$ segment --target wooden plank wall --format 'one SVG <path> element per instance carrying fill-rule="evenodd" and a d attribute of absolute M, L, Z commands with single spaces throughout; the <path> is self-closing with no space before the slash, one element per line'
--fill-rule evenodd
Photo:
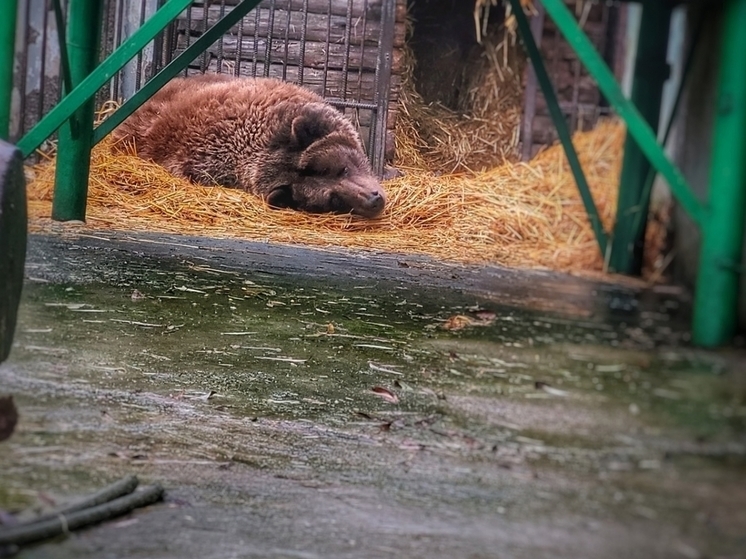
<path fill-rule="evenodd" d="M 268 76 L 302 84 L 331 101 L 343 101 L 355 103 L 375 103 L 376 76 L 375 72 L 379 54 L 382 0 L 263 0 L 260 5 L 191 64 L 188 73 L 219 72 L 245 76 Z M 236 0 L 194 2 L 188 14 L 178 19 L 171 49 L 174 56 L 182 52 L 189 44 L 236 4 Z M 405 36 L 406 0 L 397 0 L 387 125 L 386 155 L 389 160 L 394 156 L 394 130 L 401 79 Z M 344 111 L 358 124 L 362 136 L 367 145 L 373 111 L 366 109 L 348 108 Z"/>

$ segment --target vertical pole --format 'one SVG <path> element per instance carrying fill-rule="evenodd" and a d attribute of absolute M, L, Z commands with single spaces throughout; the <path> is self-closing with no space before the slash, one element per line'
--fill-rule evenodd
<path fill-rule="evenodd" d="M 717 108 L 713 137 L 709 191 L 709 216 L 704 222 L 694 309 L 693 339 L 696 345 L 710 347 L 728 343 L 736 332 L 739 282 L 743 269 L 741 264 L 746 218 L 746 73 L 743 66 L 743 55 L 746 51 L 746 0 L 727 0 L 723 7 L 721 42 L 719 57 L 719 74 Z"/>
<path fill-rule="evenodd" d="M 612 271 L 638 276 L 641 271 L 645 231 L 649 206 L 649 195 L 644 197 L 644 187 L 651 165 L 634 139 L 628 134 L 625 145 L 616 219 L 613 236 L 609 267 Z M 667 53 L 672 7 L 666 2 L 650 2 L 643 5 L 634 71 L 631 99 L 654 132 L 658 130 L 663 88 L 669 76 L 670 70 L 667 61 Z"/>
<path fill-rule="evenodd" d="M 8 140 L 9 134 L 11 106 L 13 83 L 13 75 L 15 55 L 15 38 L 17 15 L 17 0 L 4 0 L 3 17 L 0 17 L 0 139 Z"/>
<path fill-rule="evenodd" d="M 574 147 L 569 129 L 539 49 L 535 42 L 527 19 L 519 0 L 510 0 L 510 4 L 516 19 L 519 34 L 531 62 L 561 143 L 587 213 L 602 255 L 606 255 L 608 244 L 608 236 L 604 230 L 594 201 L 576 151 Z M 573 23 L 577 28 L 577 23 L 572 15 L 568 14 Z M 555 0 L 565 9 L 563 0 Z M 590 45 L 586 47 L 595 52 L 594 46 Z M 584 36 L 584 32 L 578 28 L 578 32 Z"/>
<path fill-rule="evenodd" d="M 522 144 L 521 157 L 522 161 L 526 161 L 530 160 L 533 154 L 533 127 L 536 109 L 538 90 L 538 84 L 537 77 L 532 65 L 529 65 L 527 73 L 527 81 L 524 99 L 524 112 L 522 126 Z M 541 41 L 545 18 L 545 13 L 543 5 L 537 0 L 533 3 L 537 13 L 532 18 L 530 22 L 530 29 L 537 47 L 541 47 Z"/>
<path fill-rule="evenodd" d="M 92 140 L 95 96 L 91 96 L 59 129 L 58 140 L 58 150 L 52 215 L 53 219 L 60 221 L 85 219 L 85 215 Z M 102 12 L 100 0 L 70 0 L 68 5 L 67 46 L 72 86 L 78 86 L 97 65 L 98 51 Z"/>

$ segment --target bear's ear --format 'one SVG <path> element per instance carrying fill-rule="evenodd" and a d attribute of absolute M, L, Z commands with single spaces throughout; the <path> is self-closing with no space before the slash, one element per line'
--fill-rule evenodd
<path fill-rule="evenodd" d="M 266 201 L 269 206 L 273 208 L 288 208 L 295 209 L 297 205 L 293 199 L 292 188 L 289 184 L 284 186 L 276 187 L 267 196 Z"/>
<path fill-rule="evenodd" d="M 291 137 L 293 142 L 300 150 L 304 150 L 314 142 L 330 134 L 334 130 L 334 125 L 328 114 L 321 108 L 309 106 L 304 108 L 302 113 L 293 119 L 291 127 Z"/>

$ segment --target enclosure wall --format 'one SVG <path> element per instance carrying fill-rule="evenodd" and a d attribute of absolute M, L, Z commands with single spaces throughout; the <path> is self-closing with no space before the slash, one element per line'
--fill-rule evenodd
<path fill-rule="evenodd" d="M 717 57 L 722 35 L 722 11 L 711 8 L 701 12 L 694 6 L 688 18 L 690 34 L 699 18 L 705 18 L 704 28 L 692 67 L 692 73 L 678 119 L 674 142 L 675 148 L 674 157 L 691 186 L 702 201 L 707 199 L 710 171 L 713 129 L 717 104 L 718 65 L 712 63 Z M 693 288 L 697 275 L 701 237 L 700 231 L 682 209 L 678 208 L 675 214 L 674 224 L 675 274 L 677 280 Z M 741 296 L 739 303 L 740 330 L 746 331 L 746 275 L 742 273 L 740 282 Z M 743 256 L 746 260 L 746 249 Z"/>

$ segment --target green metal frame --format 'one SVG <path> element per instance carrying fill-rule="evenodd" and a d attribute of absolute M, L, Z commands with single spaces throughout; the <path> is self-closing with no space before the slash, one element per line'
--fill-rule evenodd
<path fill-rule="evenodd" d="M 128 62 L 132 59 L 172 21 L 191 4 L 193 0 L 168 0 L 164 5 L 106 59 L 92 71 L 71 91 L 20 140 L 17 145 L 25 157 L 31 154 L 107 82 Z"/>
<path fill-rule="evenodd" d="M 76 219 L 84 219 L 86 209 L 95 98 L 91 96 L 61 126 L 58 133 L 57 163 L 55 171 L 55 185 L 52 210 L 52 219 L 61 221 Z M 67 43 L 67 64 L 62 64 L 63 72 L 67 65 L 66 86 L 68 93 L 96 67 L 102 15 L 102 3 L 98 0 L 70 0 L 68 7 L 69 13 L 66 40 L 61 34 L 60 45 Z M 61 9 L 56 11 L 61 17 Z"/>
<path fill-rule="evenodd" d="M 695 344 L 710 346 L 726 343 L 735 332 L 738 289 L 746 205 L 746 76 L 739 58 L 746 48 L 746 0 L 724 0 L 726 15 L 722 42 L 718 113 L 715 126 L 709 199 L 707 207 L 697 200 L 680 171 L 669 161 L 651 126 L 657 125 L 665 56 L 664 49 L 671 3 L 644 2 L 643 28 L 648 30 L 640 47 L 633 100 L 626 99 L 613 75 L 562 0 L 542 0 L 546 11 L 598 84 L 601 91 L 627 125 L 628 135 L 617 223 L 611 241 L 603 228 L 572 142 L 569 131 L 519 0 L 509 0 L 517 19 L 519 31 L 531 59 L 585 204 L 600 249 L 618 271 L 634 272 L 637 268 L 636 244 L 643 232 L 651 181 L 656 171 L 667 180 L 674 195 L 703 233 L 693 330 Z M 90 149 L 256 5 L 260 0 L 244 0 L 165 68 L 93 132 L 91 123 L 93 95 L 190 4 L 193 0 L 169 0 L 105 61 L 94 67 L 100 19 L 100 4 L 94 0 L 70 0 L 68 38 L 60 37 L 66 95 L 18 144 L 25 158 L 60 127 L 60 149 L 54 211 L 55 219 L 84 219 Z M 0 19 L 0 138 L 8 133 L 15 36 L 15 18 Z M 6 0 L 10 13 L 16 13 L 18 0 Z M 54 0 L 56 18 L 63 19 L 59 1 Z"/>
<path fill-rule="evenodd" d="M 151 79 L 136 93 L 94 130 L 93 125 L 93 97 L 89 98 L 90 112 L 80 116 L 83 123 L 79 137 L 68 137 L 66 122 L 60 129 L 60 137 L 52 213 L 52 218 L 61 221 L 85 219 L 86 203 L 88 195 L 88 175 L 91 148 L 122 122 L 172 78 L 176 75 L 250 11 L 258 5 L 261 0 L 244 0 L 211 27 L 184 51 Z M 79 39 L 79 44 L 90 40 L 92 45 L 98 45 L 98 38 L 87 37 Z M 68 121 L 74 128 L 77 113 L 87 109 L 79 109 Z M 81 67 L 80 61 L 71 58 L 70 63 L 71 67 Z M 96 0 L 71 0 L 71 11 L 75 2 L 96 2 Z M 76 75 L 72 75 L 76 84 L 80 83 Z M 74 54 L 71 37 L 70 53 Z M 88 29 L 93 28 L 94 23 L 90 21 Z M 87 69 L 86 76 L 92 71 L 92 67 Z M 63 146 L 71 146 L 63 153 Z M 86 18 L 77 16 L 77 22 Z M 71 23 L 75 14 L 71 12 Z M 171 21 L 164 22 L 164 27 Z"/>
<path fill-rule="evenodd" d="M 13 71 L 15 64 L 15 40 L 17 5 L 17 0 L 4 0 L 5 17 L 0 17 L 0 139 L 9 140 L 9 130 L 13 83 Z"/>
<path fill-rule="evenodd" d="M 608 267 L 610 271 L 638 276 L 642 272 L 644 239 L 649 209 L 650 193 L 645 191 L 645 182 L 652 166 L 632 136 L 628 135 L 625 144 L 613 238 Z M 669 4 L 660 2 L 643 5 L 634 71 L 631 99 L 653 131 L 658 128 L 664 86 L 670 75 L 670 69 L 667 58 L 670 25 L 673 9 Z"/>
<path fill-rule="evenodd" d="M 509 0 L 516 17 L 520 34 L 538 77 L 586 208 L 590 207 L 589 218 L 603 253 L 613 270 L 626 273 L 639 273 L 650 192 L 656 171 L 666 179 L 675 197 L 703 233 L 693 321 L 693 340 L 698 346 L 716 346 L 729 342 L 736 331 L 739 277 L 743 270 L 741 262 L 746 211 L 746 76 L 740 59 L 746 50 L 746 0 L 724 0 L 725 24 L 721 45 L 718 112 L 715 124 L 708 205 L 704 205 L 696 198 L 679 169 L 670 162 L 656 138 L 663 82 L 667 79 L 666 50 L 672 3 L 660 2 L 644 2 L 632 100 L 626 99 L 611 72 L 562 0 L 542 0 L 545 10 L 576 53 L 616 112 L 626 124 L 628 133 L 619 196 L 618 212 L 609 253 L 603 249 L 597 215 L 582 171 L 575 163 L 577 156 L 568 138 L 567 125 L 556 101 L 556 95 L 547 80 L 544 65 L 518 0 Z M 680 91 L 675 104 L 679 103 Z"/>
<path fill-rule="evenodd" d="M 743 57 L 746 52 L 746 0 L 729 0 L 724 7 L 716 118 L 714 126 L 708 201 L 709 217 L 702 229 L 702 241 L 694 309 L 693 338 L 698 345 L 715 346 L 727 342 L 737 329 L 737 310 L 740 278 L 744 272 L 742 261 L 744 232 L 746 217 L 746 72 L 744 72 Z"/>
<path fill-rule="evenodd" d="M 573 15 L 562 0 L 542 0 L 546 12 L 554 21 L 558 28 L 597 83 L 599 88 L 617 113 L 626 123 L 629 133 L 635 140 L 644 154 L 653 166 L 668 182 L 675 195 L 687 212 L 698 225 L 704 221 L 705 209 L 692 193 L 686 180 L 678 169 L 668 159 L 662 147 L 658 144 L 655 133 L 632 102 L 625 97 L 613 74 L 581 28 Z M 519 22 L 526 17 L 521 8 L 518 0 L 509 0 Z M 533 37 L 520 35 L 526 44 L 533 41 Z M 543 65 L 542 61 L 538 59 L 537 64 Z M 519 30 L 523 27 L 519 24 Z"/>
<path fill-rule="evenodd" d="M 31 154 L 127 63 L 133 58 L 160 32 L 191 4 L 193 0 L 168 0 L 163 6 L 105 60 L 94 69 L 18 142 L 18 146 L 25 158 Z M 99 126 L 94 133 L 93 142 L 95 144 L 144 102 L 164 84 L 182 70 L 222 34 L 259 4 L 261 0 L 243 0 L 188 48 L 155 76 L 131 99 Z"/>

